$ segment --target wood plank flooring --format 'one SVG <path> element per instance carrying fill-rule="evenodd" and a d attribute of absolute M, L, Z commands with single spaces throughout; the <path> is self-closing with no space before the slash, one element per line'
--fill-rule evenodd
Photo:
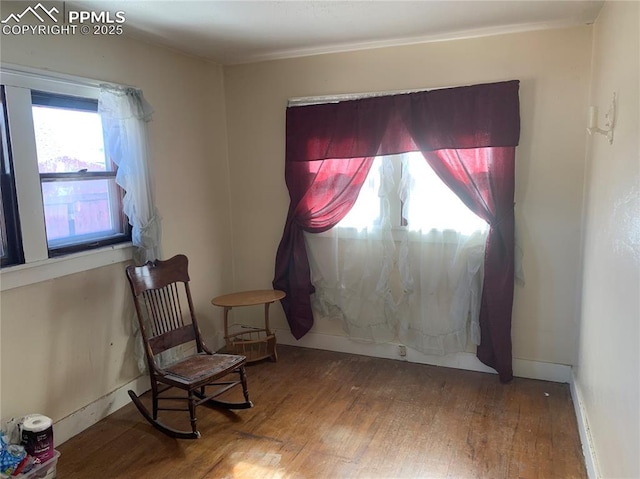
<path fill-rule="evenodd" d="M 197 440 L 174 440 L 154 430 L 130 404 L 58 447 L 61 454 L 58 465 L 58 479 L 171 478 L 202 479 L 399 478 L 483 478 L 570 479 L 587 477 L 568 385 L 517 378 L 508 385 L 499 384 L 498 376 L 367 357 L 278 345 L 279 362 L 259 362 L 247 367 L 250 396 L 256 407 L 232 413 L 198 407 L 198 423 L 202 437 Z M 188 417 L 181 418 L 181 425 L 188 428 Z"/>

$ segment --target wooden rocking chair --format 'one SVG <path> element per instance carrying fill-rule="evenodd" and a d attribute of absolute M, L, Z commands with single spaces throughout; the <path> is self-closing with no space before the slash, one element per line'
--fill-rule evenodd
<path fill-rule="evenodd" d="M 200 438 L 197 428 L 196 407 L 200 405 L 228 409 L 245 409 L 253 406 L 248 395 L 244 356 L 212 353 L 203 342 L 194 311 L 189 287 L 188 260 L 183 254 L 164 261 L 157 260 L 138 267 L 128 266 L 126 271 L 133 297 L 149 369 L 151 385 L 153 410 L 151 415 L 134 391 L 127 392 L 140 412 L 155 428 L 172 437 L 186 439 Z M 196 353 L 166 367 L 160 367 L 157 362 L 157 355 L 171 348 L 182 345 L 195 340 Z M 171 428 L 158 420 L 158 410 L 189 411 L 191 426 L 191 432 Z M 231 403 L 214 399 L 237 385 L 241 385 L 245 402 Z M 187 407 L 159 407 L 160 400 L 187 400 Z M 186 391 L 186 396 L 172 397 L 160 395 L 173 387 Z M 232 380 L 220 380 L 235 373 L 240 377 Z M 184 316 L 181 299 L 186 299 L 187 307 Z M 211 386 L 216 389 L 208 394 L 206 388 Z M 185 317 L 190 318 L 190 322 L 185 323 Z"/>

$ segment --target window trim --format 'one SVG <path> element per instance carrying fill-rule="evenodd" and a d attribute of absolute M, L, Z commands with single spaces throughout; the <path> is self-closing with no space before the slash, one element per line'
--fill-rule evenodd
<path fill-rule="evenodd" d="M 129 242 L 109 246 L 98 249 L 88 250 L 76 253 L 23 264 L 6 267 L 0 270 L 0 291 L 4 291 L 41 282 L 114 264 L 130 261 L 133 256 L 133 245 Z"/>
<path fill-rule="evenodd" d="M 24 257 L 24 263 L 3 267 L 0 271 L 0 291 L 3 291 L 101 267 L 111 264 L 131 261 L 133 254 L 133 247 L 130 241 L 96 248 L 49 258 L 44 224 L 44 213 L 41 195 L 40 179 L 36 161 L 23 163 L 34 163 L 30 168 L 19 168 L 25 165 L 13 165 L 17 169 L 21 169 L 20 175 L 28 175 L 31 183 L 31 191 L 38 191 L 37 197 L 30 196 L 25 189 L 16 187 L 16 193 L 20 218 L 34 216 L 41 216 L 41 228 L 36 228 L 22 226 Z M 23 93 L 23 101 L 30 106 L 26 110 L 31 116 L 31 90 L 42 91 L 71 96 L 97 99 L 101 84 L 116 87 L 130 87 L 125 85 L 57 73 L 6 63 L 0 63 L 2 83 L 7 88 L 21 89 Z M 15 142 L 20 143 L 21 148 L 25 146 L 24 139 L 17 135 Z M 35 144 L 30 153 L 35 156 Z M 12 149 L 15 148 L 12 136 Z"/>
<path fill-rule="evenodd" d="M 24 256 L 22 246 L 21 230 L 18 213 L 13 163 L 11 148 L 6 121 L 6 105 L 5 101 L 4 88 L 0 88 L 2 110 L 0 113 L 0 134 L 2 138 L 0 142 L 0 161 L 2 161 L 2 165 L 0 165 L 0 180 L 2 192 L 2 211 L 0 211 L 1 219 L 4 226 L 4 231 L 3 240 L 6 240 L 7 251 L 0 261 L 2 269 L 11 265 L 24 264 Z"/>

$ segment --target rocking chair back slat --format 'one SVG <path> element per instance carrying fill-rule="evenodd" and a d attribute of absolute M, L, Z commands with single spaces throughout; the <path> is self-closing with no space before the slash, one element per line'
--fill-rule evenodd
<path fill-rule="evenodd" d="M 193 327 L 189 324 L 180 328 L 161 334 L 149 339 L 149 345 L 155 355 L 173 347 L 177 344 L 182 344 L 196 339 Z"/>
<path fill-rule="evenodd" d="M 146 307 L 147 315 L 150 321 L 152 328 L 150 336 L 153 337 L 168 332 L 185 325 L 182 310 L 182 306 L 178 290 L 177 284 L 173 283 L 160 289 L 155 289 L 146 291 L 141 294 Z"/>

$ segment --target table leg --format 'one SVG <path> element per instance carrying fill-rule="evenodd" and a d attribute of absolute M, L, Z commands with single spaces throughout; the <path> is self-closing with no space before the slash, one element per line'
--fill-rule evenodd
<path fill-rule="evenodd" d="M 224 307 L 224 335 L 226 346 L 227 351 L 230 355 L 235 353 L 231 350 L 231 345 L 229 340 L 228 321 L 228 314 L 232 307 Z"/>
<path fill-rule="evenodd" d="M 272 339 L 273 344 L 271 353 L 270 358 L 273 362 L 277 362 L 276 340 L 275 335 L 271 332 L 269 322 L 269 308 L 271 303 L 267 302 L 264 308 L 265 322 L 265 326 L 267 337 L 274 335 Z M 267 344 L 269 344 L 269 339 Z"/>

